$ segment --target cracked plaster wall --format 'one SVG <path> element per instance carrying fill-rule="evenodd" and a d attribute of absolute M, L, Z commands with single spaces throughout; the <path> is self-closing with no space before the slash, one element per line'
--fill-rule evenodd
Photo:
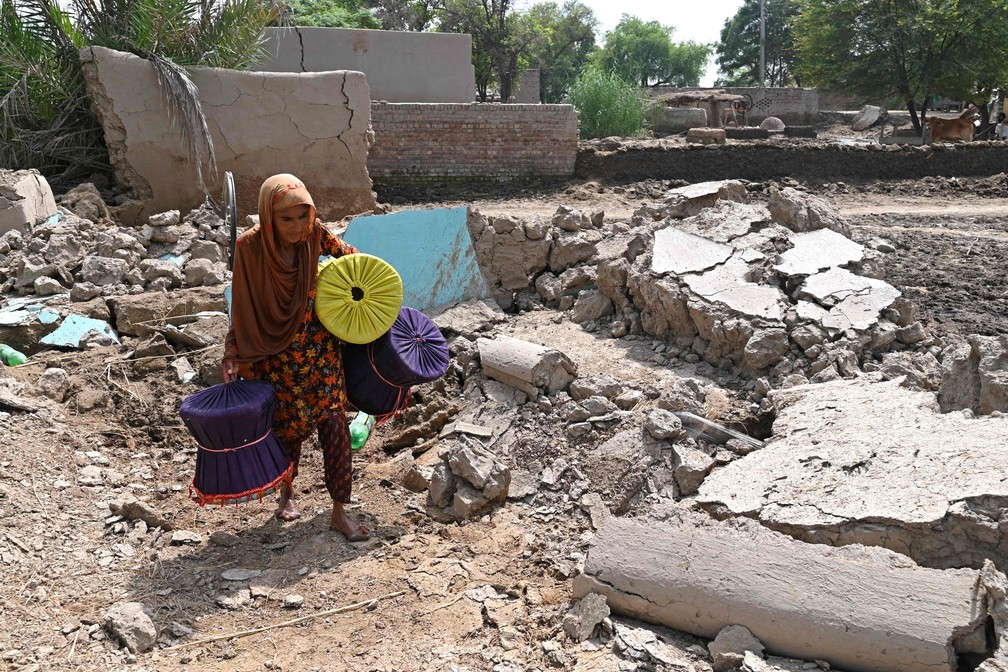
<path fill-rule="evenodd" d="M 302 27 L 268 29 L 265 47 L 272 58 L 258 68 L 263 71 L 284 72 L 313 72 L 337 70 L 353 70 L 365 73 L 370 86 L 372 99 L 390 102 L 467 103 L 476 99 L 474 68 L 471 61 L 472 39 L 468 34 Z"/>
<path fill-rule="evenodd" d="M 372 209 L 376 204 L 366 166 L 370 139 L 370 95 L 364 74 L 350 71 L 301 74 L 296 75 L 197 68 L 190 72 L 196 85 L 216 151 L 218 175 L 204 174 L 212 195 L 219 196 L 224 170 L 234 173 L 240 216 L 255 212 L 258 190 L 263 180 L 274 173 L 291 172 L 305 181 L 314 196 L 320 217 L 330 221 Z M 80 50 L 90 98 L 103 127 L 118 182 L 131 189 L 144 204 L 134 211 L 138 219 L 169 209 L 186 210 L 200 206 L 204 199 L 177 126 L 171 121 L 163 102 L 154 68 L 148 61 L 126 53 L 95 47 Z"/>

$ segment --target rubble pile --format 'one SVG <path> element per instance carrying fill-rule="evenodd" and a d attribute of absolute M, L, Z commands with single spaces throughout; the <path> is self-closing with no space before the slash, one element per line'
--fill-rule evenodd
<path fill-rule="evenodd" d="M 228 279 L 227 259 L 230 234 L 222 220 L 208 204 L 182 217 L 177 209 L 150 216 L 146 224 L 136 227 L 119 226 L 112 220 L 94 185 L 86 184 L 62 196 L 56 210 L 27 224 L 22 231 L 14 227 L 0 236 L 0 293 L 47 296 L 69 292 L 71 301 L 82 302 L 100 296 L 110 296 L 156 290 L 219 285 Z"/>
<path fill-rule="evenodd" d="M 69 452 L 36 478 L 15 452 L 0 468 L 0 506 L 19 511 L 77 555 L 61 555 L 52 572 L 67 576 L 90 564 L 136 577 L 126 593 L 118 583 L 92 598 L 103 607 L 64 627 L 59 651 L 8 650 L 9 663 L 47 665 L 80 638 L 82 664 L 179 661 L 165 647 L 193 642 L 229 618 L 268 620 L 269 609 L 327 609 L 360 599 L 365 626 L 396 633 L 396 647 L 444 626 L 393 661 L 375 661 L 366 647 L 353 652 L 357 666 L 434 669 L 451 659 L 504 672 L 545 668 L 633 670 L 946 669 L 991 655 L 986 630 L 1003 627 L 1004 516 L 1008 499 L 999 465 L 1007 442 L 1000 413 L 1008 409 L 1008 338 L 934 334 L 881 272 L 887 241 L 854 242 L 847 224 L 823 202 L 790 188 L 762 190 L 733 181 L 684 186 L 638 208 L 629 222 L 607 222 L 604 212 L 559 207 L 549 220 L 468 212 L 475 254 L 495 299 L 460 303 L 430 315 L 448 340 L 451 362 L 444 378 L 412 389 L 408 408 L 376 429 L 367 454 L 355 457 L 355 487 L 375 538 L 360 547 L 333 541 L 322 510 L 290 526 L 253 511 L 238 525 L 229 511 L 193 511 L 184 494 L 196 449 L 176 417 L 183 396 L 220 380 L 218 348 L 229 326 L 224 295 L 228 233 L 210 209 L 160 213 L 138 228 L 117 226 L 92 187 L 61 196 L 62 208 L 2 237 L 0 339 L 35 353 L 61 330 L 78 325 L 56 345 L 84 350 L 64 359 L 42 351 L 30 365 L 0 371 L 0 435 L 11 445 L 54 441 Z M 11 566 L 58 555 L 40 534 L 29 543 L 0 541 L 0 560 Z M 51 581 L 51 602 L 34 583 L 22 591 L 53 612 L 78 598 Z M 305 513 L 328 495 L 304 485 Z M 385 589 L 399 601 L 387 611 L 372 599 Z M 244 657 L 234 667 L 280 666 Z M 222 658 L 253 649 L 228 642 Z M 325 625 L 340 637 L 343 619 Z M 59 528 L 57 516 L 82 523 Z M 60 506 L 43 504 L 64 492 Z"/>

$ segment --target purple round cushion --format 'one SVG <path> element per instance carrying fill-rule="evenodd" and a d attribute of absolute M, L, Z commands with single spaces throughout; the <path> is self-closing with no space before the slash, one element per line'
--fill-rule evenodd
<path fill-rule="evenodd" d="M 434 380 L 444 375 L 448 367 L 449 355 L 447 343 L 437 326 L 426 316 L 414 308 L 402 307 L 391 329 L 374 342 L 364 345 L 344 345 L 343 359 L 348 399 L 354 407 L 372 415 L 384 415 L 396 411 L 404 404 L 409 387 Z"/>
<path fill-rule="evenodd" d="M 275 392 L 270 384 L 262 381 L 241 380 L 230 383 L 215 385 L 184 398 L 179 410 L 180 417 L 198 444 L 195 475 L 190 488 L 190 497 L 201 505 L 209 503 L 238 503 L 261 497 L 274 491 L 283 481 L 291 478 L 293 466 L 271 428 L 276 405 Z"/>

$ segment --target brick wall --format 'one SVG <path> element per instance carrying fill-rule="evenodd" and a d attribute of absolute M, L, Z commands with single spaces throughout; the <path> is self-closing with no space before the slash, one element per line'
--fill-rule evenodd
<path fill-rule="evenodd" d="M 377 183 L 420 182 L 449 179 L 466 180 L 492 179 L 503 180 L 526 177 L 569 177 L 573 175 L 578 149 L 577 111 L 571 105 L 491 104 L 440 104 L 372 102 L 371 121 L 376 138 L 368 157 L 369 176 Z"/>

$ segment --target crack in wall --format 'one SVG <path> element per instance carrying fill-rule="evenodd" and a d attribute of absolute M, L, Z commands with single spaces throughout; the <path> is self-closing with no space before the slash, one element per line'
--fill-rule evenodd
<path fill-rule="evenodd" d="M 305 68 L 304 45 L 303 36 L 299 28 L 300 27 L 294 27 L 295 31 L 298 37 L 300 54 L 300 72 L 306 72 Z"/>
<path fill-rule="evenodd" d="M 344 97 L 346 106 L 350 114 L 346 129 L 337 135 L 337 139 L 344 145 L 347 150 L 348 155 L 352 158 L 353 154 L 345 140 L 343 140 L 343 134 L 351 130 L 354 116 L 354 111 L 350 103 L 349 97 L 345 90 L 347 78 L 347 71 L 343 71 L 343 77 L 341 85 L 341 93 Z"/>

